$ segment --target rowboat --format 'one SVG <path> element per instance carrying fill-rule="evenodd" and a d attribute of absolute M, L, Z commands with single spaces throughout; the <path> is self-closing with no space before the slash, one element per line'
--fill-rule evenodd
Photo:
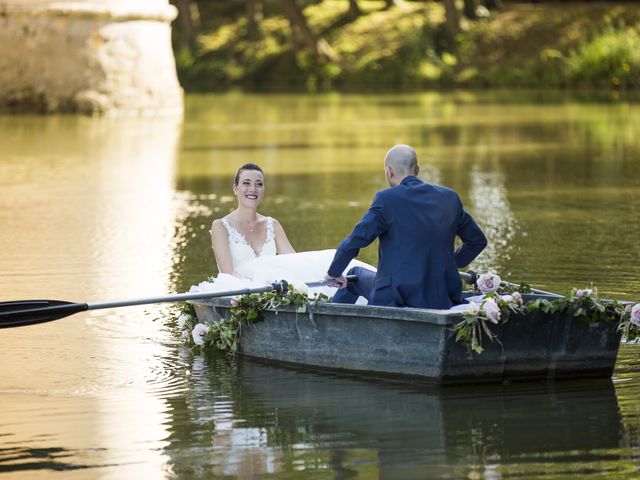
<path fill-rule="evenodd" d="M 546 380 L 593 377 L 608 378 L 612 375 L 622 334 L 615 322 L 587 323 L 568 314 L 547 314 L 537 310 L 531 313 L 514 315 L 507 322 L 491 326 L 497 339 L 484 342 L 484 351 L 480 354 L 470 352 L 468 348 L 456 340 L 454 328 L 463 318 L 463 314 L 457 311 L 319 303 L 300 314 L 292 305 L 264 312 L 265 321 L 243 326 L 238 353 L 249 357 L 317 369 L 325 369 L 369 376 L 379 376 L 438 385 L 468 383 L 508 382 L 518 380 Z M 200 323 L 212 323 L 229 316 L 231 307 L 230 298 L 214 298 L 191 301 Z M 525 303 L 540 298 L 554 299 L 548 294 L 525 294 Z"/>

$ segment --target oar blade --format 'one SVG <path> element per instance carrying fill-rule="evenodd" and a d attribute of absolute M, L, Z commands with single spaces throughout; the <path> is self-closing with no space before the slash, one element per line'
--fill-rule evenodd
<path fill-rule="evenodd" d="M 81 311 L 87 310 L 87 304 L 67 302 L 56 300 L 26 300 L 22 301 L 16 301 L 0 302 L 0 328 L 6 328 L 36 324 L 56 320 Z"/>

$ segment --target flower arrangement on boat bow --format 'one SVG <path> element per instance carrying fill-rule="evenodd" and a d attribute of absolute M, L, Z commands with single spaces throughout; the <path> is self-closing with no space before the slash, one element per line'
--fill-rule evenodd
<path fill-rule="evenodd" d="M 308 290 L 305 283 L 289 282 L 287 290 L 282 292 L 276 291 L 248 294 L 230 299 L 231 307 L 229 316 L 214 323 L 204 324 L 198 322 L 192 306 L 188 305 L 178 319 L 179 326 L 182 330 L 182 336 L 191 347 L 199 347 L 205 349 L 213 348 L 231 353 L 235 353 L 238 349 L 243 326 L 264 320 L 263 312 L 268 309 L 277 309 L 284 306 L 295 305 L 297 313 L 305 313 L 311 307 L 322 301 L 326 301 L 330 298 L 323 294 L 308 295 Z"/>
<path fill-rule="evenodd" d="M 567 296 L 551 300 L 544 298 L 540 298 L 524 303 L 522 295 L 532 291 L 528 285 L 522 284 L 518 286 L 501 281 L 500 277 L 491 271 L 479 276 L 475 286 L 483 296 L 473 298 L 463 313 L 464 319 L 455 325 L 456 340 L 466 345 L 471 352 L 483 353 L 483 338 L 499 341 L 490 326 L 507 322 L 512 315 L 532 313 L 538 311 L 547 314 L 564 313 L 590 324 L 600 321 L 617 322 L 624 338 L 629 341 L 640 337 L 640 304 L 623 303 L 613 300 L 600 300 L 596 288 L 572 289 Z"/>

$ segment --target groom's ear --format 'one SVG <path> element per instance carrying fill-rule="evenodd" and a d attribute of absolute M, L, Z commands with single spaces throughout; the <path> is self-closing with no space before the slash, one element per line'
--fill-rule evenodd
<path fill-rule="evenodd" d="M 391 179 L 394 177 L 395 173 L 392 167 L 388 165 L 386 166 L 385 167 L 385 173 L 386 177 L 390 180 Z"/>
<path fill-rule="evenodd" d="M 420 165 L 418 164 L 416 164 L 415 171 L 415 176 L 418 176 L 420 172 Z"/>

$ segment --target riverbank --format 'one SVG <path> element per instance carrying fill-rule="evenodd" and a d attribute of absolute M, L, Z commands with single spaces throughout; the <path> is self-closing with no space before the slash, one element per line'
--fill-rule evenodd
<path fill-rule="evenodd" d="M 232 20 L 198 35 L 199 48 L 194 52 L 183 49 L 176 52 L 178 71 L 182 85 L 188 91 L 221 91 L 236 88 L 252 91 L 389 91 L 441 88 L 515 87 L 584 89 L 617 92 L 640 89 L 640 10 L 634 2 L 598 2 L 506 3 L 504 9 L 472 22 L 463 20 L 462 29 L 453 42 L 447 40 L 443 25 L 444 9 L 440 3 L 405 3 L 385 11 L 383 1 L 360 0 L 362 14 L 356 18 L 348 17 L 346 0 L 327 0 L 304 9 L 311 28 L 325 39 L 331 48 L 331 59 L 320 61 L 308 52 L 294 49 L 287 20 L 279 14 L 267 15 L 262 23 L 262 36 L 254 41 L 247 38 L 245 18 Z"/>

